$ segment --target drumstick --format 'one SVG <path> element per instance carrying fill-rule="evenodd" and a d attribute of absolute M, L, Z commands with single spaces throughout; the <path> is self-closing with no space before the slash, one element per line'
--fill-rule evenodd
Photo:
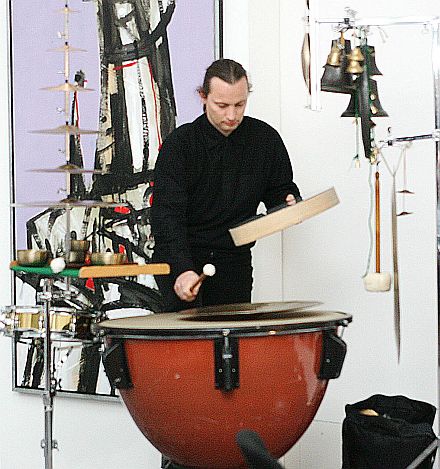
<path fill-rule="evenodd" d="M 215 266 L 211 264 L 205 264 L 203 268 L 203 271 L 196 282 L 192 285 L 190 289 L 191 291 L 200 284 L 208 277 L 212 277 L 216 272 Z"/>

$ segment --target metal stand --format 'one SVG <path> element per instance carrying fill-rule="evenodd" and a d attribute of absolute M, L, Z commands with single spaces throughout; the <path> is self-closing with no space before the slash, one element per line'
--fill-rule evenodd
<path fill-rule="evenodd" d="M 414 469 L 418 468 L 420 464 L 436 450 L 439 446 L 439 438 L 436 438 L 415 460 L 408 466 L 404 469 Z"/>
<path fill-rule="evenodd" d="M 58 449 L 58 445 L 57 441 L 53 439 L 53 401 L 56 391 L 56 383 L 53 375 L 52 358 L 52 346 L 50 324 L 50 314 L 52 298 L 53 278 L 48 278 L 44 280 L 43 292 L 40 297 L 43 302 L 44 324 L 44 363 L 45 385 L 43 393 L 44 413 L 44 438 L 41 442 L 41 446 L 44 451 L 45 469 L 53 469 L 53 464 L 52 455 L 53 449 Z"/>

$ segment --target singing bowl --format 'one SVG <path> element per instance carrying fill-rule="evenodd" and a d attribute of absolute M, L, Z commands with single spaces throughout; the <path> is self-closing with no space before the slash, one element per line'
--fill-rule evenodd
<path fill-rule="evenodd" d="M 120 253 L 105 252 L 103 253 L 97 252 L 99 253 L 92 253 L 90 258 L 92 265 L 116 265 L 123 264 L 127 261 L 126 254 Z"/>
<path fill-rule="evenodd" d="M 85 252 L 89 250 L 90 245 L 90 241 L 88 240 L 76 240 L 72 239 L 71 241 L 70 239 L 71 247 L 71 251 L 80 252 Z"/>
<path fill-rule="evenodd" d="M 19 265 L 24 266 L 43 266 L 47 264 L 49 256 L 49 251 L 45 250 L 29 249 L 24 250 L 17 250 L 17 261 Z"/>
<path fill-rule="evenodd" d="M 68 257 L 68 264 L 73 264 L 71 265 L 80 264 L 84 264 L 86 257 L 86 251 L 80 251 L 73 250 L 69 252 Z"/>
<path fill-rule="evenodd" d="M 258 432 L 272 456 L 279 458 L 293 446 L 310 424 L 323 398 L 329 378 L 339 376 L 339 371 L 332 374 L 325 370 L 326 363 L 339 361 L 328 354 L 328 336 L 343 343 L 345 357 L 345 345 L 335 334 L 339 327 L 347 325 L 352 316 L 337 312 L 295 311 L 290 315 L 284 312 L 271 318 L 253 320 L 249 315 L 234 314 L 232 319 L 216 317 L 214 322 L 198 318 L 202 308 L 193 311 L 161 314 L 104 321 L 98 327 L 106 345 L 103 360 L 107 375 L 120 390 L 123 401 L 135 422 L 146 438 L 160 451 L 174 462 L 184 467 L 220 469 L 247 467 L 235 441 L 236 435 L 242 429 L 250 429 Z M 225 341 L 232 347 L 225 349 Z"/>

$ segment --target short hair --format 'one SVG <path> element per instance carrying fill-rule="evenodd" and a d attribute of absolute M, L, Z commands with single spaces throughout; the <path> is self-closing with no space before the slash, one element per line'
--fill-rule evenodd
<path fill-rule="evenodd" d="M 241 64 L 233 60 L 221 58 L 215 61 L 206 69 L 203 85 L 197 88 L 198 92 L 207 97 L 210 92 L 210 85 L 212 78 L 216 77 L 230 84 L 234 84 L 245 76 L 248 84 L 248 91 L 251 91 L 251 86 L 249 82 L 248 76 L 246 71 Z"/>

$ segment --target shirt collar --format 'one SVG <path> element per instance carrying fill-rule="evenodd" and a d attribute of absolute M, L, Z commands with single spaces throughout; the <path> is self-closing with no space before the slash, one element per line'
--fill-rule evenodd
<path fill-rule="evenodd" d="M 205 113 L 198 118 L 199 124 L 206 142 L 208 150 L 209 149 L 215 148 L 217 145 L 226 143 L 228 141 L 236 145 L 244 143 L 240 137 L 242 133 L 244 125 L 245 117 L 240 124 L 229 136 L 225 136 L 212 125 L 209 121 Z"/>

